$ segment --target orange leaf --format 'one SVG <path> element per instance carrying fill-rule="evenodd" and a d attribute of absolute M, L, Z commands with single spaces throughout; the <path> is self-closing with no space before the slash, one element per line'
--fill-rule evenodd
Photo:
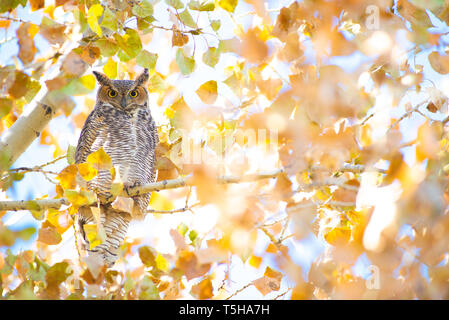
<path fill-rule="evenodd" d="M 76 182 L 77 166 L 74 164 L 65 168 L 60 172 L 56 178 L 64 189 L 74 189 L 76 186 Z"/>
<path fill-rule="evenodd" d="M 210 279 L 208 278 L 204 280 L 197 284 L 192 287 L 192 295 L 197 298 L 202 300 L 204 299 L 208 299 L 213 297 L 213 287 Z"/>

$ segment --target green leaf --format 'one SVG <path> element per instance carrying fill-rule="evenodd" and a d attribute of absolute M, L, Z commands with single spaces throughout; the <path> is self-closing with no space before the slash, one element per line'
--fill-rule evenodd
<path fill-rule="evenodd" d="M 48 270 L 45 278 L 47 283 L 47 286 L 56 286 L 60 284 L 66 280 L 73 272 L 67 262 L 59 262 L 50 267 Z"/>
<path fill-rule="evenodd" d="M 132 11 L 133 14 L 141 18 L 144 18 L 152 15 L 153 13 L 153 5 L 149 2 L 145 0 L 140 3 L 133 6 Z"/>
<path fill-rule="evenodd" d="M 76 147 L 71 145 L 69 145 L 67 151 L 67 161 L 69 165 L 71 165 L 75 163 L 75 157 Z"/>
<path fill-rule="evenodd" d="M 177 53 L 176 54 L 176 62 L 182 74 L 185 75 L 192 73 L 195 67 L 195 60 L 191 58 L 185 56 L 182 50 L 183 49 L 178 49 Z"/>
<path fill-rule="evenodd" d="M 103 14 L 103 7 L 99 4 L 94 4 L 89 8 L 88 13 L 88 17 L 87 21 L 89 26 L 93 32 L 95 32 L 100 38 L 102 35 L 102 31 L 100 26 L 98 22 L 98 18 Z"/>
<path fill-rule="evenodd" d="M 219 62 L 220 56 L 220 52 L 217 48 L 213 47 L 210 47 L 203 55 L 202 60 L 205 64 L 213 68 Z"/>
<path fill-rule="evenodd" d="M 28 89 L 24 97 L 27 103 L 30 103 L 34 98 L 41 88 L 41 86 L 40 82 L 32 79 L 30 79 L 30 80 L 27 84 L 27 89 Z"/>
<path fill-rule="evenodd" d="M 198 232 L 194 230 L 191 230 L 188 235 L 189 238 L 193 243 L 195 240 L 198 236 Z"/>
<path fill-rule="evenodd" d="M 140 246 L 138 250 L 139 256 L 143 264 L 144 264 L 149 267 L 153 267 L 156 266 L 155 254 L 154 249 L 148 246 Z"/>
<path fill-rule="evenodd" d="M 192 0 L 188 5 L 190 9 L 198 11 L 212 11 L 215 9 L 215 5 L 214 1 L 208 0 L 200 1 L 196 0 Z"/>
<path fill-rule="evenodd" d="M 113 31 L 116 31 L 117 29 L 117 18 L 116 16 L 110 9 L 106 8 L 106 10 L 105 10 L 101 24 L 101 26 L 102 26 L 109 29 Z"/>
<path fill-rule="evenodd" d="M 1 0 L 0 3 L 0 13 L 5 13 L 3 12 L 11 11 L 16 8 L 19 4 L 23 7 L 25 7 L 27 3 L 27 0 Z"/>
<path fill-rule="evenodd" d="M 219 6 L 225 10 L 229 12 L 233 13 L 238 3 L 238 0 L 219 0 L 218 3 Z"/>
<path fill-rule="evenodd" d="M 166 4 L 167 4 L 172 7 L 176 9 L 182 9 L 184 6 L 183 2 L 180 0 L 165 0 Z"/>
<path fill-rule="evenodd" d="M 158 56 L 157 54 L 151 53 L 146 50 L 142 50 L 136 58 L 136 63 L 141 66 L 150 70 L 154 70 L 157 62 Z"/>
<path fill-rule="evenodd" d="M 80 25 L 80 33 L 84 33 L 85 29 L 86 30 L 88 23 L 87 25 L 87 20 L 84 12 L 81 11 L 77 8 L 75 8 L 73 12 L 75 22 L 79 27 Z"/>
<path fill-rule="evenodd" d="M 149 276 L 145 275 L 143 279 L 140 284 L 140 290 L 139 299 L 142 300 L 155 300 L 160 299 L 159 292 L 157 288 Z"/>
<path fill-rule="evenodd" d="M 26 241 L 27 241 L 35 234 L 36 230 L 34 227 L 28 227 L 30 228 L 26 228 L 17 232 L 17 236 L 22 239 Z"/>
<path fill-rule="evenodd" d="M 111 40 L 103 38 L 98 40 L 95 43 L 95 45 L 99 47 L 101 55 L 105 57 L 110 57 L 116 54 L 118 50 L 119 49 L 117 43 L 112 40 Z"/>
<path fill-rule="evenodd" d="M 148 82 L 148 87 L 153 91 L 161 91 L 166 89 L 167 87 L 162 76 L 158 73 L 156 71 L 150 78 Z"/>
<path fill-rule="evenodd" d="M 197 29 L 198 27 L 196 23 L 193 19 L 188 9 L 186 8 L 183 12 L 179 14 L 179 17 L 182 23 L 187 26 L 192 28 Z"/>
<path fill-rule="evenodd" d="M 184 237 L 188 230 L 188 226 L 184 223 L 183 222 L 179 224 L 177 228 L 177 231 Z"/>
<path fill-rule="evenodd" d="M 127 29 L 125 35 L 121 36 L 116 33 L 114 37 L 118 45 L 122 51 L 122 55 L 118 55 L 120 59 L 125 62 L 131 59 L 136 57 L 140 52 L 142 48 L 142 44 L 139 35 L 137 31 L 133 29 Z"/>
<path fill-rule="evenodd" d="M 221 21 L 219 20 L 212 20 L 211 22 L 211 26 L 214 31 L 218 31 L 218 29 L 219 29 L 221 25 Z"/>
<path fill-rule="evenodd" d="M 0 98 L 0 119 L 2 118 L 9 113 L 13 106 L 13 103 L 11 99 L 5 98 Z"/>

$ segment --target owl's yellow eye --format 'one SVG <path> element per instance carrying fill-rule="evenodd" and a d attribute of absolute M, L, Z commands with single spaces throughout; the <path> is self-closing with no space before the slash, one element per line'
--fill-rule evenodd
<path fill-rule="evenodd" d="M 111 89 L 108 91 L 108 96 L 112 98 L 116 97 L 117 96 L 117 92 Z"/>
<path fill-rule="evenodd" d="M 136 98 L 139 94 L 137 90 L 132 90 L 129 94 L 132 98 Z"/>

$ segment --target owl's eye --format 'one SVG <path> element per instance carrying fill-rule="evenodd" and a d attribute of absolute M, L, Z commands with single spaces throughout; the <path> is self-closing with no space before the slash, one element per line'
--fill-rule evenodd
<path fill-rule="evenodd" d="M 116 97 L 117 96 L 117 92 L 111 89 L 108 91 L 108 96 L 112 98 Z"/>
<path fill-rule="evenodd" d="M 132 90 L 129 94 L 132 98 L 136 98 L 139 94 L 137 90 Z"/>

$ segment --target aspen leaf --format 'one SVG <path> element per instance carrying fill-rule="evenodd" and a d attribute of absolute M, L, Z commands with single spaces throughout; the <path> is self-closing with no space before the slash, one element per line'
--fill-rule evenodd
<path fill-rule="evenodd" d="M 218 5 L 225 10 L 229 12 L 233 13 L 238 3 L 238 0 L 218 0 Z"/>
<path fill-rule="evenodd" d="M 148 246 L 140 246 L 138 250 L 139 256 L 142 262 L 143 263 L 147 266 L 149 267 L 153 267 L 156 266 L 156 258 L 157 254 L 154 249 Z"/>
<path fill-rule="evenodd" d="M 49 43 L 58 45 L 63 43 L 65 42 L 67 38 L 65 34 L 64 33 L 66 29 L 66 25 L 60 24 L 52 20 L 47 18 L 44 16 L 42 19 L 40 27 L 40 33 Z"/>
<path fill-rule="evenodd" d="M 210 267 L 210 264 L 199 264 L 198 260 L 195 254 L 190 251 L 184 250 L 179 253 L 178 258 L 176 262 L 176 266 L 183 271 L 188 281 L 189 280 L 199 277 L 209 271 Z"/>
<path fill-rule="evenodd" d="M 209 299 L 213 297 L 213 288 L 211 280 L 208 277 L 192 287 L 192 295 L 198 299 L 204 300 L 205 299 Z"/>
<path fill-rule="evenodd" d="M 141 2 L 134 5 L 132 9 L 132 13 L 141 18 L 145 18 L 152 15 L 153 13 L 153 5 L 148 1 L 145 0 Z"/>
<path fill-rule="evenodd" d="M 96 41 L 95 40 L 95 44 L 98 48 L 99 47 L 101 55 L 106 57 L 110 57 L 115 55 L 117 52 L 119 48 L 116 42 L 112 39 L 107 38 L 103 38 Z"/>
<path fill-rule="evenodd" d="M 184 11 L 179 14 L 179 17 L 182 23 L 187 26 L 194 29 L 198 28 L 198 27 L 196 23 L 193 19 L 188 9 L 186 8 Z"/>
<path fill-rule="evenodd" d="M 94 193 L 90 191 L 81 190 L 81 191 L 67 189 L 65 190 L 64 191 L 64 197 L 71 203 L 76 207 L 78 207 L 89 204 L 93 203 L 96 201 L 96 197 Z"/>
<path fill-rule="evenodd" d="M 185 55 L 181 49 L 178 49 L 177 53 L 176 54 L 176 62 L 182 74 L 185 75 L 192 73 L 195 67 L 195 60 L 191 58 L 185 56 Z"/>
<path fill-rule="evenodd" d="M 108 77 L 113 79 L 117 77 L 117 62 L 116 62 L 111 58 L 110 57 L 105 65 L 104 64 L 103 71 Z"/>
<path fill-rule="evenodd" d="M 188 43 L 189 39 L 189 37 L 176 29 L 174 31 L 173 29 L 172 42 L 172 46 L 179 46 L 181 47 Z"/>
<path fill-rule="evenodd" d="M 206 82 L 199 87 L 196 92 L 200 98 L 204 103 L 211 104 L 215 102 L 217 97 L 217 82 L 213 80 Z"/>
<path fill-rule="evenodd" d="M 98 47 L 91 45 L 86 46 L 80 47 L 81 51 L 80 56 L 84 61 L 90 65 L 93 65 L 97 60 L 100 56 L 100 50 Z"/>
<path fill-rule="evenodd" d="M 88 66 L 88 65 L 81 57 L 81 56 L 73 51 L 71 51 L 66 57 L 63 62 L 62 65 L 62 69 L 68 73 L 68 74 L 76 76 L 80 76 L 84 73 Z"/>
<path fill-rule="evenodd" d="M 31 63 L 33 60 L 37 50 L 34 44 L 34 40 L 33 39 L 37 31 L 37 26 L 27 22 L 28 23 L 22 23 L 16 32 L 18 40 L 19 48 L 19 52 L 18 56 L 21 61 L 25 64 Z"/>
<path fill-rule="evenodd" d="M 51 226 L 51 224 L 47 224 L 45 227 L 41 227 L 39 230 L 38 235 L 38 241 L 44 243 L 48 245 L 55 245 L 61 242 L 62 238 L 55 227 Z"/>
<path fill-rule="evenodd" d="M 249 265 L 250 265 L 255 268 L 258 269 L 262 261 L 262 258 L 254 255 L 251 255 L 249 259 L 248 260 Z"/>
<path fill-rule="evenodd" d="M 221 25 L 221 21 L 219 20 L 212 20 L 211 23 L 211 27 L 214 31 L 218 31 Z"/>
<path fill-rule="evenodd" d="M 255 280 L 252 282 L 253 284 L 264 296 L 269 293 L 273 291 L 277 291 L 280 289 L 280 285 L 282 278 L 282 274 L 279 272 L 274 270 L 269 267 L 267 267 L 265 271 L 264 276 L 260 278 Z"/>
<path fill-rule="evenodd" d="M 210 47 L 203 55 L 202 60 L 205 64 L 213 68 L 219 62 L 220 56 L 220 52 L 217 48 L 213 47 Z"/>
<path fill-rule="evenodd" d="M 433 52 L 428 55 L 428 59 L 433 69 L 437 72 L 441 74 L 448 74 L 449 72 L 449 56 L 447 55 L 440 55 L 437 51 Z"/>
<path fill-rule="evenodd" d="M 136 59 L 136 63 L 141 66 L 150 70 L 154 70 L 157 62 L 158 56 L 157 54 L 148 52 L 147 50 L 143 50 L 137 55 Z"/>
<path fill-rule="evenodd" d="M 64 189 L 74 189 L 76 185 L 76 181 L 77 167 L 75 164 L 72 164 L 62 170 L 55 179 L 57 180 Z"/>
<path fill-rule="evenodd" d="M 133 211 L 134 203 L 133 199 L 132 199 L 128 197 L 117 196 L 111 205 L 114 209 L 126 212 L 132 214 Z"/>
<path fill-rule="evenodd" d="M 89 181 L 91 180 L 97 176 L 97 169 L 94 168 L 92 164 L 88 163 L 79 163 L 81 164 L 77 164 L 78 171 L 79 173 L 85 181 Z"/>
<path fill-rule="evenodd" d="M 112 161 L 109 155 L 105 152 L 103 148 L 101 146 L 101 148 L 94 152 L 88 155 L 86 159 L 86 162 L 90 164 L 99 170 L 108 170 L 112 168 Z"/>
<path fill-rule="evenodd" d="M 103 18 L 101 23 L 101 27 L 102 26 L 110 30 L 115 31 L 117 30 L 117 18 L 115 14 L 108 8 L 106 8 L 105 12 L 104 10 Z"/>
<path fill-rule="evenodd" d="M 214 1 L 210 0 L 204 0 L 200 1 L 196 0 L 191 0 L 188 5 L 190 9 L 198 11 L 214 11 L 215 7 L 215 5 Z"/>
<path fill-rule="evenodd" d="M 180 8 L 181 10 L 184 6 L 183 2 L 180 0 L 165 0 L 166 4 L 174 8 L 179 10 Z"/>
<path fill-rule="evenodd" d="M 89 8 L 87 21 L 89 26 L 93 32 L 95 32 L 100 38 L 102 35 L 102 31 L 98 21 L 99 17 L 101 17 L 103 13 L 103 7 L 99 4 L 94 4 Z"/>
<path fill-rule="evenodd" d="M 98 237 L 97 226 L 96 224 L 85 224 L 83 225 L 84 231 L 85 233 L 89 242 L 89 249 L 91 250 L 102 243 L 102 242 L 99 236 Z"/>
<path fill-rule="evenodd" d="M 44 8 L 45 4 L 45 0 L 30 0 L 29 3 L 30 1 L 31 10 L 34 11 Z"/>
<path fill-rule="evenodd" d="M 150 207 L 155 210 L 161 210 L 163 211 L 170 210 L 174 209 L 174 206 L 171 200 L 162 194 L 157 192 L 158 193 L 152 193 L 149 204 Z"/>
<path fill-rule="evenodd" d="M 169 271 L 170 264 L 169 263 L 160 253 L 158 253 L 155 260 L 157 268 L 161 270 L 166 272 Z"/>

